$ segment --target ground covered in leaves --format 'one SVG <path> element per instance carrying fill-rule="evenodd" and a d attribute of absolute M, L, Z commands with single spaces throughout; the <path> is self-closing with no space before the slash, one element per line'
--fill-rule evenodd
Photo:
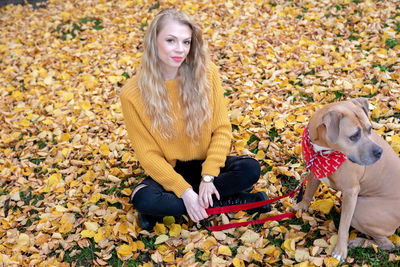
<path fill-rule="evenodd" d="M 363 96 L 369 98 L 372 126 L 400 153 L 399 55 L 400 49 L 400 5 L 397 1 L 317 0 L 293 1 L 182 1 L 178 0 L 164 1 L 71 1 L 49 0 L 46 8 L 33 9 L 29 6 L 10 5 L 0 9 L 0 248 L 0 265 L 9 266 L 81 266 L 100 265 L 123 266 L 270 266 L 292 265 L 299 266 L 337 266 L 337 261 L 330 256 L 337 238 L 337 227 L 340 214 L 340 193 L 322 185 L 310 209 L 293 219 L 211 233 L 184 218 L 165 217 L 151 232 L 143 231 L 137 223 L 137 213 L 128 202 L 131 191 L 144 174 L 137 162 L 126 135 L 119 99 L 120 87 L 136 72 L 141 55 L 144 31 L 155 14 L 164 7 L 176 6 L 193 15 L 201 25 L 215 63 L 219 66 L 233 127 L 232 154 L 248 154 L 258 159 L 262 167 L 262 176 L 254 191 L 264 190 L 271 197 L 279 196 L 293 189 L 299 182 L 304 167 L 300 159 L 300 138 L 303 128 L 314 111 L 329 102 Z M 349 250 L 348 265 L 396 266 L 400 265 L 399 249 L 386 253 L 377 248 Z M 211 218 L 217 224 L 252 219 L 244 211 Z M 275 204 L 269 214 L 255 215 L 260 218 L 290 211 L 291 199 L 285 199 Z M 390 240 L 400 246 L 399 230 Z M 351 238 L 361 235 L 352 229 Z"/>

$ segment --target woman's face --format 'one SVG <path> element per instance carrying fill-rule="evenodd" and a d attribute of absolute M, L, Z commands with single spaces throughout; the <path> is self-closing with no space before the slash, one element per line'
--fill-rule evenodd
<path fill-rule="evenodd" d="M 174 20 L 169 19 L 159 33 L 157 37 L 157 42 L 158 56 L 161 62 L 161 66 L 163 71 L 167 78 L 171 78 L 172 80 L 176 76 L 178 69 L 181 65 L 190 51 L 192 31 L 189 26 L 178 22 Z"/>

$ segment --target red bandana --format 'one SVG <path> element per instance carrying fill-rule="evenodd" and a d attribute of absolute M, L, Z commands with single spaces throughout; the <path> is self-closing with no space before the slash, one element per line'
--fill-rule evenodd
<path fill-rule="evenodd" d="M 346 159 L 346 155 L 338 151 L 326 150 L 315 151 L 312 143 L 309 136 L 308 126 L 303 130 L 302 143 L 302 153 L 307 166 L 305 167 L 313 173 L 314 178 L 319 179 L 326 177 L 330 175 L 336 171 L 342 164 Z"/>

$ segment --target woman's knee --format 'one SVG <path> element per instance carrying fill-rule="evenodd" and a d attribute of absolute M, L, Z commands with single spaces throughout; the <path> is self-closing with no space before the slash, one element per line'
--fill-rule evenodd
<path fill-rule="evenodd" d="M 237 166 L 240 170 L 253 184 L 256 183 L 259 179 L 261 172 L 261 168 L 259 162 L 255 159 L 248 157 L 249 158 L 244 158 L 240 160 L 238 160 L 237 164 L 239 165 Z"/>
<path fill-rule="evenodd" d="M 138 185 L 137 189 L 132 196 L 131 200 L 133 205 L 139 212 L 146 213 L 147 209 L 151 206 L 151 202 L 153 198 L 151 192 L 149 192 L 149 186 L 145 185 Z"/>

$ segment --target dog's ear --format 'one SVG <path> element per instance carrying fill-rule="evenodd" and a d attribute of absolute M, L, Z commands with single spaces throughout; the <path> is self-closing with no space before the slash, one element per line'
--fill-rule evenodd
<path fill-rule="evenodd" d="M 340 132 L 339 124 L 342 117 L 342 114 L 336 111 L 329 111 L 323 116 L 322 120 L 322 124 L 325 126 L 326 130 L 326 137 L 330 143 L 336 144 L 339 136 L 339 130 Z"/>
<path fill-rule="evenodd" d="M 364 112 L 367 116 L 367 117 L 369 116 L 368 112 L 369 110 L 369 106 L 368 102 L 366 98 L 354 98 L 356 99 L 352 99 L 352 102 L 357 105 L 358 105 L 362 108 Z"/>

